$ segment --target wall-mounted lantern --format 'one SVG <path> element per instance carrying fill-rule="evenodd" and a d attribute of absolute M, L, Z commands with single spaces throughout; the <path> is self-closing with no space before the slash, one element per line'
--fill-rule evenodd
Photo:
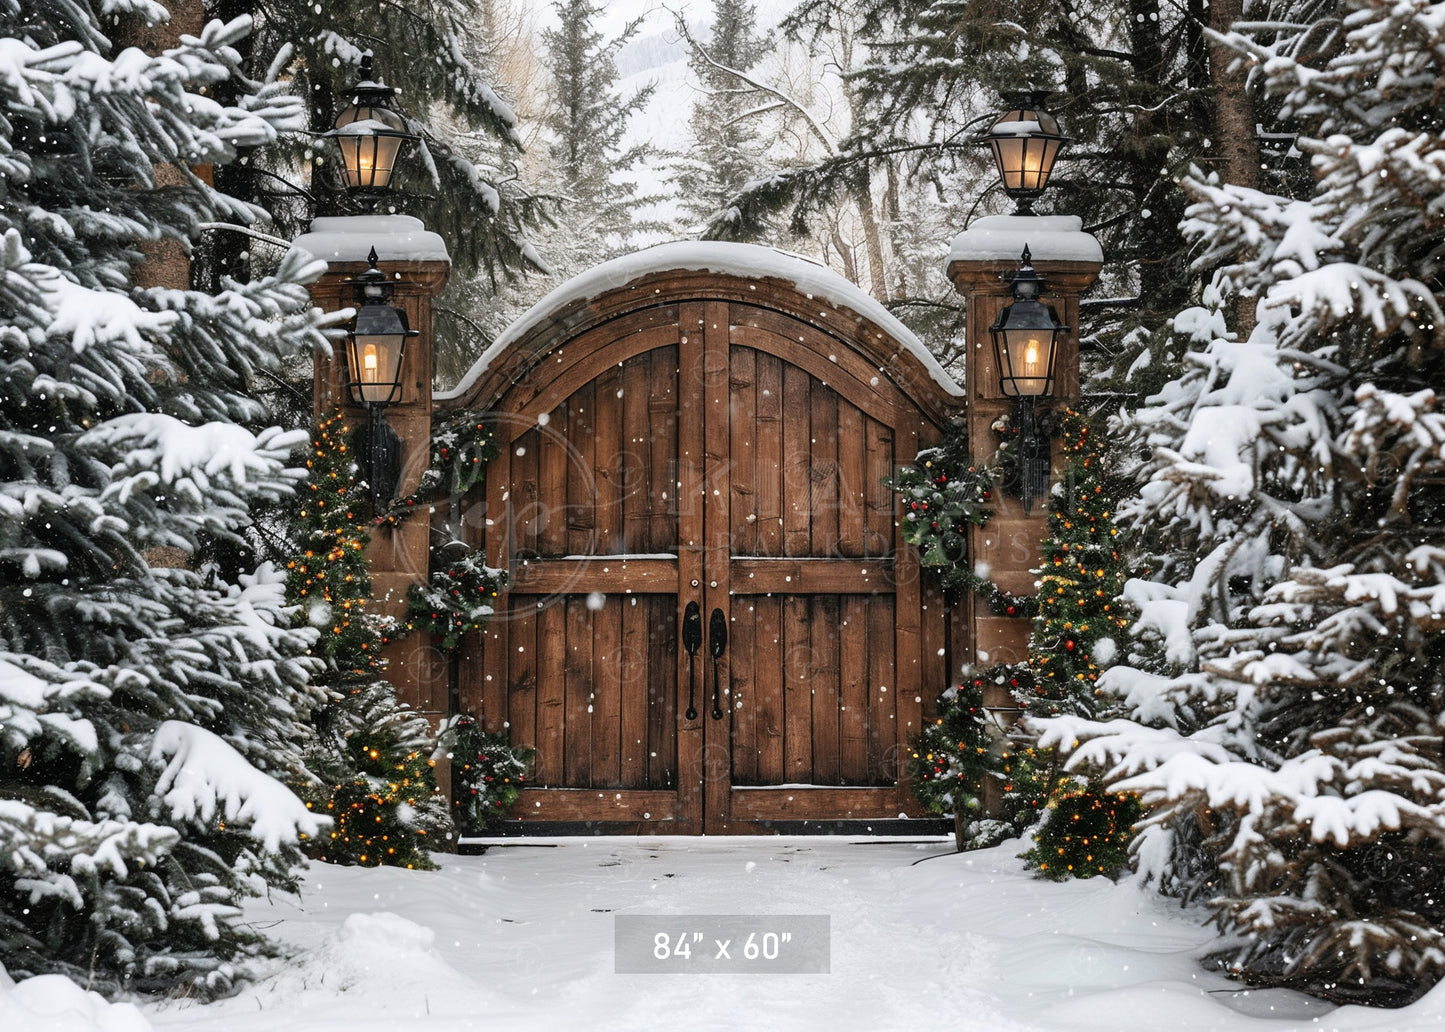
<path fill-rule="evenodd" d="M 1013 301 L 1001 310 L 989 329 L 993 341 L 1001 394 L 1017 399 L 1012 427 L 1017 434 L 1018 492 L 1028 515 L 1034 500 L 1047 492 L 1049 483 L 1049 438 L 1040 428 L 1035 399 L 1053 394 L 1055 365 L 1060 337 L 1067 329 L 1052 306 L 1039 301 L 1043 283 L 1031 264 L 1031 251 L 1025 245 L 1019 269 L 1009 278 Z"/>
<path fill-rule="evenodd" d="M 385 420 L 385 408 L 400 399 L 403 362 L 407 340 L 420 332 L 409 328 L 405 312 L 389 303 L 390 287 L 385 274 L 377 267 L 378 255 L 373 246 L 368 256 L 369 268 L 354 280 L 359 302 L 355 323 L 347 338 L 348 387 L 352 402 L 368 407 L 369 419 L 363 430 L 362 453 L 368 456 L 371 497 L 374 514 L 378 514 L 394 497 L 400 473 L 400 440 Z"/>
<path fill-rule="evenodd" d="M 1032 203 L 1045 189 L 1060 151 L 1067 138 L 1061 135 L 1057 120 L 1041 107 L 1048 94 L 1039 90 L 1002 94 L 1009 108 L 994 121 L 988 132 L 976 139 L 990 146 L 1004 190 L 1016 203 L 1016 215 L 1033 215 Z"/>

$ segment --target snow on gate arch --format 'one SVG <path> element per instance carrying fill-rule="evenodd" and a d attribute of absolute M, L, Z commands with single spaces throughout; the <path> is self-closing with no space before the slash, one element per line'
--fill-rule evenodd
<path fill-rule="evenodd" d="M 899 831 L 928 827 L 906 787 L 907 748 L 966 647 L 963 615 L 949 610 L 896 532 L 897 499 L 885 484 L 895 467 L 932 442 L 961 404 L 961 391 L 906 328 L 858 288 L 808 260 L 748 244 L 667 244 L 600 265 L 555 290 L 499 337 L 454 390 L 435 396 L 438 406 L 489 410 L 498 425 L 503 452 L 464 507 L 468 534 L 511 578 L 498 612 L 461 665 L 462 706 L 537 754 L 513 830 L 714 833 L 814 830 Z"/>

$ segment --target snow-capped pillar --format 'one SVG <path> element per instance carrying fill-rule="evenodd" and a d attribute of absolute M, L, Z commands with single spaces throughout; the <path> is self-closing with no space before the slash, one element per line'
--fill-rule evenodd
<path fill-rule="evenodd" d="M 386 409 L 386 419 L 401 441 L 401 476 L 396 495 L 403 498 L 416 488 L 429 460 L 432 414 L 433 335 L 432 300 L 447 283 L 451 262 L 443 239 L 410 215 L 320 217 L 292 245 L 328 262 L 328 272 L 310 288 L 315 302 L 326 312 L 357 306 L 354 278 L 368 268 L 367 253 L 375 247 L 379 268 L 389 277 L 393 292 L 388 302 L 404 310 L 410 327 L 420 332 L 407 343 L 403 363 L 401 397 Z M 393 526 L 373 529 L 368 550 L 376 609 L 380 613 L 402 616 L 408 586 L 427 581 L 430 526 L 424 513 Z M 417 710 L 439 719 L 446 714 L 446 665 L 418 635 L 391 642 L 384 654 L 389 661 L 388 676 L 397 687 L 399 698 Z M 361 424 L 368 417 L 364 407 L 352 404 L 346 388 L 345 350 L 337 345 L 331 357 L 318 356 L 315 361 L 314 406 L 318 416 L 340 406 L 350 426 Z"/>
<path fill-rule="evenodd" d="M 1081 219 L 1071 216 L 995 216 L 978 219 L 953 241 L 946 272 L 966 301 L 966 340 L 968 344 L 964 382 L 971 454 L 981 458 L 991 455 L 1001 441 L 992 424 L 1013 410 L 1014 400 L 1003 395 L 989 327 L 1011 299 L 1008 277 L 1017 270 L 1026 244 L 1032 253 L 1032 264 L 1044 282 L 1043 300 L 1054 305 L 1069 331 L 1061 337 L 1057 353 L 1055 390 L 1042 404 L 1058 411 L 1079 398 L 1078 324 L 1080 295 L 1097 278 L 1102 266 L 1102 251 L 1095 237 L 1082 231 Z M 1013 492 L 997 492 L 994 517 L 983 528 L 970 528 L 970 556 L 987 567 L 989 578 L 1012 594 L 1032 594 L 1047 531 L 1047 504 L 1036 503 L 1027 517 Z M 982 600 L 975 600 L 971 624 L 976 661 L 982 665 L 1025 660 L 1031 621 L 993 613 Z M 1013 701 L 1005 693 L 985 699 L 988 704 L 1012 708 Z"/>

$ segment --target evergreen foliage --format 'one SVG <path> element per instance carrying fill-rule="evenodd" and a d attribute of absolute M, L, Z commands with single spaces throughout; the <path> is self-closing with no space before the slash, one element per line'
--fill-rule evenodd
<path fill-rule="evenodd" d="M 205 221 L 250 219 L 247 207 L 209 187 L 191 168 L 234 161 L 238 147 L 269 145 L 303 120 L 295 98 L 238 76 L 237 55 L 249 25 L 216 22 L 158 57 L 113 47 L 103 28 L 110 10 L 78 0 L 0 0 L 0 399 L 0 962 L 15 978 L 59 971 L 98 991 L 224 993 L 272 948 L 241 920 L 240 902 L 269 888 L 294 889 L 301 841 L 324 828 L 281 783 L 309 779 L 299 749 L 312 703 L 309 629 L 292 629 L 276 571 L 210 578 L 188 567 L 204 540 L 237 541 L 255 504 L 287 497 L 297 478 L 287 466 L 294 435 L 241 427 L 262 414 L 247 393 L 253 379 L 321 343 L 304 282 L 321 268 L 288 261 L 275 274 L 213 292 L 136 285 L 147 247 L 167 241 L 183 256 Z M 213 99 L 229 82 L 238 104 Z"/>
<path fill-rule="evenodd" d="M 547 217 L 548 203 L 520 186 L 516 161 L 523 145 L 516 114 L 491 83 L 471 5 L 458 0 L 409 0 L 404 4 L 375 3 L 370 0 L 267 0 L 218 0 L 217 6 L 232 17 L 249 16 L 256 23 L 253 64 L 289 78 L 290 88 L 307 106 L 303 130 L 248 154 L 247 162 L 224 173 L 227 189 L 259 206 L 274 219 L 273 233 L 289 240 L 304 230 L 312 216 L 351 213 L 338 151 L 331 142 L 316 137 L 330 130 L 338 113 L 349 104 L 364 53 L 375 51 L 373 75 L 398 90 L 396 105 L 420 139 L 398 166 L 392 188 L 403 210 L 444 234 L 459 280 L 481 269 L 493 277 L 539 267 L 527 237 Z M 252 247 L 230 233 L 215 237 L 212 265 L 215 276 L 246 276 Z"/>
<path fill-rule="evenodd" d="M 1070 411 L 1063 420 L 1057 448 L 1067 471 L 1049 503 L 1048 530 L 1038 584 L 1038 608 L 1030 643 L 1031 692 L 1019 701 L 1031 714 L 1090 713 L 1094 712 L 1094 686 L 1102 669 L 1116 656 L 1117 639 L 1130 623 L 1119 600 L 1127 575 L 1127 562 L 1114 521 L 1114 492 L 1107 489 L 1101 434 L 1082 416 Z"/>
<path fill-rule="evenodd" d="M 1033 846 L 1022 855 L 1027 866 L 1054 880 L 1116 875 L 1128 868 L 1132 828 L 1144 815 L 1143 807 L 1135 795 L 1107 793 L 1096 781 L 1068 783 L 1053 794 L 1047 816 L 1033 836 Z"/>
<path fill-rule="evenodd" d="M 484 554 L 469 550 L 434 569 L 427 585 L 414 585 L 408 590 L 406 630 L 423 632 L 440 638 L 443 651 L 452 652 L 458 648 L 466 634 L 481 630 L 494 611 L 494 603 L 506 580 L 506 571 L 486 566 Z"/>
<path fill-rule="evenodd" d="M 637 183 L 626 176 L 652 153 L 649 144 L 622 149 L 629 118 L 646 103 L 654 90 L 650 85 L 625 98 L 617 92 L 616 52 L 637 34 L 641 20 L 630 22 L 616 38 L 606 40 L 596 23 L 604 8 L 590 0 L 554 0 L 553 7 L 561 25 L 541 32 L 546 61 L 552 72 L 550 107 L 544 123 L 549 132 L 550 172 L 563 199 L 559 230 L 549 242 L 549 251 L 558 252 L 561 272 L 574 272 L 626 250 L 633 235 L 646 227 L 637 217 Z"/>
<path fill-rule="evenodd" d="M 912 463 L 898 469 L 890 486 L 904 498 L 904 518 L 900 530 L 905 541 L 919 549 L 921 565 L 936 569 L 946 594 L 954 600 L 986 584 L 974 571 L 967 555 L 967 537 L 970 526 L 983 526 L 992 515 L 993 478 L 990 470 L 969 457 L 966 424 L 960 421 L 948 425 L 940 445 L 920 451 Z"/>
<path fill-rule="evenodd" d="M 1303 130 L 1295 145 L 1311 159 L 1314 182 L 1303 198 L 1194 178 L 1186 228 L 1215 274 L 1205 307 L 1181 311 L 1172 330 L 1190 346 L 1185 369 L 1127 421 L 1132 443 L 1148 450 L 1141 491 L 1120 516 L 1153 554 L 1154 576 L 1128 582 L 1124 593 L 1139 609 L 1130 655 L 1098 681 L 1127 720 L 1056 719 L 1043 738 L 1066 748 L 1080 740 L 1075 761 L 1107 769 L 1111 788 L 1138 792 L 1152 812 L 1136 853 L 1141 871 L 1175 893 L 1207 899 L 1224 938 L 1216 955 L 1224 967 L 1252 984 L 1292 986 L 1341 1001 L 1401 1004 L 1445 975 L 1442 847 L 1445 834 L 1445 759 L 1442 755 L 1445 640 L 1439 615 L 1445 595 L 1445 424 L 1434 390 L 1445 370 L 1438 208 L 1445 159 L 1440 92 L 1445 4 L 1357 1 L 1340 21 L 1268 25 L 1259 39 L 1236 33 L 1227 42 L 1252 64 L 1278 111 Z M 1225 333 L 1221 310 L 1238 295 L 1258 299 L 1258 322 L 1245 340 Z"/>
<path fill-rule="evenodd" d="M 748 71 L 763 55 L 765 41 L 756 34 L 756 7 L 741 0 L 714 0 L 712 35 L 705 48 L 694 49 L 691 63 L 703 92 L 694 104 L 689 123 L 694 144 L 677 163 L 676 179 L 682 210 L 701 225 L 719 215 L 756 173 L 763 160 L 763 143 L 755 123 L 746 117 L 757 104 L 757 95 L 723 69 Z"/>
<path fill-rule="evenodd" d="M 995 744 L 994 726 L 984 705 L 981 679 L 946 689 L 940 696 L 936 720 L 923 728 L 913 747 L 910 773 L 914 793 L 929 812 L 948 815 L 958 812 L 976 812 L 980 809 L 984 781 L 996 765 L 991 754 Z"/>
<path fill-rule="evenodd" d="M 449 830 L 445 804 L 438 796 L 432 757 L 436 743 L 425 718 L 398 704 L 394 686 L 386 680 L 382 650 L 391 627 L 367 610 L 371 600 L 370 564 L 364 551 L 370 536 L 364 530 L 368 505 L 343 417 L 335 412 L 317 423 L 307 463 L 308 479 L 293 527 L 299 553 L 288 563 L 288 596 L 322 634 L 315 650 L 325 661 L 325 673 L 318 679 L 331 698 L 315 715 L 317 738 L 309 764 L 321 781 L 307 792 L 307 806 L 334 819 L 330 834 L 312 843 L 312 856 L 330 862 L 431 868 L 427 846 Z"/>
<path fill-rule="evenodd" d="M 463 715 L 453 719 L 440 738 L 452 767 L 454 820 L 463 834 L 486 834 L 504 821 L 519 799 L 534 751 L 512 748 L 505 733 L 484 731 L 474 717 Z"/>

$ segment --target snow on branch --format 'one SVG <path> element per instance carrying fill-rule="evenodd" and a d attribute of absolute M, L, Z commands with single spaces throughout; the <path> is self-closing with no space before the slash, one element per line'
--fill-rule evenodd
<path fill-rule="evenodd" d="M 150 755 L 152 764 L 166 764 L 155 789 L 171 820 L 208 823 L 218 820 L 245 828 L 250 837 L 272 853 L 305 837 L 316 837 L 330 819 L 312 813 L 285 785 L 255 768 L 222 738 L 200 727 L 178 721 L 164 721 L 156 731 Z"/>

